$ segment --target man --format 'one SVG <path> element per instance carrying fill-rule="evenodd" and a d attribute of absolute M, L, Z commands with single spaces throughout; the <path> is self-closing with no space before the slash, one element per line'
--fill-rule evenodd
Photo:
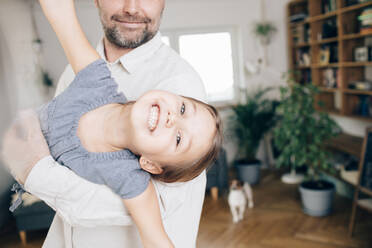
<path fill-rule="evenodd" d="M 45 148 L 34 148 L 40 145 L 40 133 L 33 117 L 28 119 L 28 123 L 34 123 L 28 130 L 32 135 L 22 143 L 22 141 L 4 144 L 7 152 L 13 147 L 18 149 L 8 153 L 8 162 L 13 158 L 20 158 L 28 147 L 33 147 L 29 152 L 27 163 L 22 161 L 24 170 L 13 171 L 19 180 L 24 183 L 26 190 L 37 196 L 54 208 L 57 212 L 43 247 L 141 247 L 138 234 L 118 196 L 114 195 L 106 186 L 96 185 L 80 178 L 65 167 L 59 165 L 45 152 Z M 113 76 L 119 84 L 119 90 L 124 92 L 129 100 L 134 100 L 148 90 L 153 89 L 162 89 L 201 100 L 205 100 L 205 92 L 199 77 L 187 63 L 168 47 L 162 43 L 158 30 L 162 13 L 164 8 L 164 0 L 141 1 L 137 0 L 95 0 L 103 27 L 105 35 L 97 49 L 100 54 L 107 62 Z M 195 247 L 196 238 L 204 195 L 206 178 L 204 173 L 188 183 L 166 184 L 158 182 L 154 182 L 157 192 L 165 229 L 175 247 Z M 57 88 L 57 94 L 61 93 L 74 78 L 71 68 L 67 67 L 61 78 Z"/>

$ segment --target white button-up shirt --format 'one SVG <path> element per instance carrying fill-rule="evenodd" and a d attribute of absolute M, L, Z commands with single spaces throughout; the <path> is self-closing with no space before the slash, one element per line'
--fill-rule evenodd
<path fill-rule="evenodd" d="M 65 167 L 60 165 L 49 156 L 38 162 L 31 171 L 25 183 L 26 190 L 43 200 L 57 212 L 43 246 L 44 248 L 81 247 L 97 248 L 105 247 L 109 248 L 122 247 L 142 247 L 138 232 L 122 202 L 120 197 L 116 195 L 106 186 L 94 184 L 81 178 Z M 118 85 L 118 89 L 124 93 L 129 100 L 134 100 L 150 89 L 160 89 L 206 101 L 205 90 L 200 78 L 190 65 L 185 61 L 174 51 L 162 42 L 160 32 L 155 37 L 143 45 L 126 54 L 113 63 L 107 63 Z M 196 240 L 205 190 L 206 180 L 205 171 L 196 178 L 188 182 L 167 184 L 153 180 L 158 196 L 164 226 L 168 235 L 176 247 L 195 247 Z M 61 93 L 73 80 L 74 74 L 69 65 L 62 75 L 57 88 L 57 94 Z M 102 39 L 97 48 L 101 58 L 105 58 Z"/>

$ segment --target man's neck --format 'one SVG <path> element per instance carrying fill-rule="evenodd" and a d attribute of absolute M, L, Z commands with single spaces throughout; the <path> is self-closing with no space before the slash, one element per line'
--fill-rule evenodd
<path fill-rule="evenodd" d="M 106 58 L 107 61 L 111 63 L 116 61 L 118 59 L 132 50 L 134 49 L 131 49 L 121 48 L 115 45 L 108 41 L 106 37 L 104 37 L 103 42 L 104 51 Z"/>

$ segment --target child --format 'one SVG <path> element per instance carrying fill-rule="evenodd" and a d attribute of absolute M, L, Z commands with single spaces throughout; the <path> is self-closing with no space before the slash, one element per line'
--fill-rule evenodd
<path fill-rule="evenodd" d="M 151 91 L 145 94 L 135 102 L 127 103 L 124 95 L 117 92 L 117 85 L 112 78 L 106 64 L 88 42 L 80 27 L 75 13 L 73 0 L 40 0 L 43 10 L 56 33 L 76 74 L 76 78 L 64 92 L 42 108 L 39 115 L 42 130 L 50 149 L 51 154 L 57 162 L 68 167 L 79 175 L 93 182 L 106 185 L 123 198 L 123 201 L 137 226 L 143 243 L 145 247 L 172 247 L 172 243 L 167 236 L 162 225 L 158 203 L 154 188 L 151 183 L 149 173 L 156 179 L 166 182 L 184 181 L 191 180 L 202 172 L 215 156 L 221 143 L 220 122 L 217 112 L 213 107 L 193 99 L 179 96 L 163 91 Z"/>

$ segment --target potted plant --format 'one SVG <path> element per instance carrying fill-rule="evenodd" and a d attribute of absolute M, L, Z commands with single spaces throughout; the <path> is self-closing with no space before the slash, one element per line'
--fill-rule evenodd
<path fill-rule="evenodd" d="M 268 45 L 270 42 L 272 37 L 275 33 L 277 30 L 275 26 L 270 22 L 256 22 L 254 26 L 253 33 L 257 36 L 260 41 L 262 45 Z"/>
<path fill-rule="evenodd" d="M 331 119 L 327 113 L 319 112 L 314 108 L 316 104 L 321 107 L 323 104 L 319 102 L 315 103 L 314 97 L 319 91 L 316 86 L 309 84 L 303 85 L 293 82 L 289 82 L 289 87 L 280 87 L 281 101 L 277 109 L 278 113 L 281 117 L 274 131 L 274 140 L 276 147 L 280 150 L 280 154 L 277 160 L 277 166 L 292 166 L 292 173 L 296 167 L 300 167 L 306 165 L 307 169 L 306 180 L 300 184 L 299 189 L 300 189 L 304 212 L 313 216 L 323 216 L 329 214 L 332 208 L 332 201 L 335 188 L 333 184 L 321 179 L 320 175 L 323 170 L 332 170 L 332 167 L 328 160 L 329 155 L 325 148 L 325 141 L 337 134 L 340 130 L 337 124 Z"/>
<path fill-rule="evenodd" d="M 265 89 L 261 89 L 251 95 L 246 95 L 245 103 L 236 105 L 232 108 L 233 114 L 230 119 L 230 130 L 238 143 L 239 152 L 239 156 L 235 163 L 238 174 L 239 180 L 253 184 L 258 183 L 260 174 L 260 161 L 256 159 L 256 153 L 262 138 L 275 124 L 275 101 L 262 98 L 272 88 L 267 88 Z"/>

